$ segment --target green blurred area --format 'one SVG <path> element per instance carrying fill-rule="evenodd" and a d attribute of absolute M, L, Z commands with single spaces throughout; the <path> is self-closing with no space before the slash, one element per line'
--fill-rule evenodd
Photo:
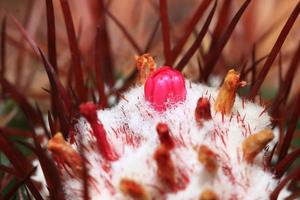
<path fill-rule="evenodd" d="M 25 116 L 21 110 L 15 103 L 15 102 L 10 100 L 6 100 L 4 101 L 3 102 L 3 107 L 1 114 L 4 115 L 10 113 L 13 109 L 17 109 L 17 111 L 15 115 L 12 119 L 7 125 L 6 127 L 19 129 L 24 130 L 30 130 Z M 32 155 L 32 151 L 20 144 L 16 141 L 20 141 L 27 142 L 28 140 L 27 138 L 14 136 L 10 136 L 9 139 L 14 142 L 14 146 L 15 145 L 17 149 L 21 151 L 23 155 L 27 156 L 31 156 Z M 24 186 L 23 186 L 19 188 L 18 193 L 15 193 L 11 199 L 12 200 L 27 199 L 27 195 Z M 14 187 L 17 182 L 17 178 L 12 178 L 12 180 L 7 184 L 5 188 L 2 188 L 2 194 L 0 195 L 4 196 Z M 10 166 L 10 163 L 6 156 L 0 151 L 0 164 L 6 166 Z M 4 177 L 4 172 L 0 171 L 0 177 Z M 19 195 L 23 197 L 19 199 Z"/>

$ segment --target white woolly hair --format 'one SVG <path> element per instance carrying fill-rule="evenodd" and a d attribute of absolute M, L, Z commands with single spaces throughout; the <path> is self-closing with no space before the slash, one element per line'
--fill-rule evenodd
<path fill-rule="evenodd" d="M 83 118 L 79 119 L 76 129 L 83 135 L 83 143 L 87 148 L 86 156 L 88 161 L 89 174 L 93 179 L 93 187 L 89 187 L 91 199 L 112 200 L 131 199 L 123 195 L 119 188 L 121 178 L 129 178 L 141 184 L 153 199 L 184 200 L 197 200 L 204 189 L 211 189 L 222 199 L 228 199 L 233 198 L 246 200 L 263 199 L 268 199 L 271 192 L 279 182 L 263 167 L 263 151 L 256 158 L 252 165 L 243 160 L 241 145 L 246 137 L 270 126 L 270 117 L 261 106 L 248 102 L 243 102 L 241 98 L 236 97 L 231 116 L 224 116 L 213 109 L 218 90 L 201 84 L 197 84 L 186 81 L 187 96 L 185 101 L 173 105 L 164 112 L 156 112 L 144 98 L 144 89 L 141 85 L 134 87 L 124 94 L 124 98 L 114 108 L 97 111 L 98 117 L 104 126 L 109 142 L 120 156 L 119 160 L 111 162 L 111 172 L 105 171 L 105 162 L 94 143 L 96 139 L 92 135 L 89 123 Z M 161 186 L 157 176 L 157 166 L 153 155 L 160 142 L 156 130 L 156 125 L 161 122 L 166 123 L 170 129 L 170 133 L 176 144 L 176 148 L 171 151 L 171 157 L 176 167 L 184 171 L 185 175 L 190 179 L 186 188 L 175 193 L 168 193 L 162 198 L 158 190 Z M 219 167 L 215 175 L 210 175 L 198 160 L 197 148 L 203 144 L 209 146 L 218 156 Z M 199 96 L 210 99 L 212 119 L 204 123 L 202 128 L 195 121 L 194 113 Z M 65 190 L 69 199 L 76 199 L 81 195 L 82 187 L 81 181 L 70 177 L 65 173 Z M 78 150 L 75 143 L 74 147 Z"/>

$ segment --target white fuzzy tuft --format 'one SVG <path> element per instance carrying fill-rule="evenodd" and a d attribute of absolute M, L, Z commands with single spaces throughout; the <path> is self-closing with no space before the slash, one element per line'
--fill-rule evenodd
<path fill-rule="evenodd" d="M 263 163 L 263 152 L 256 159 L 254 164 L 249 164 L 243 160 L 241 144 L 247 136 L 266 128 L 270 125 L 270 118 L 262 107 L 249 102 L 244 102 L 237 96 L 234 104 L 232 116 L 224 116 L 214 111 L 214 104 L 218 90 L 204 85 L 191 83 L 186 80 L 187 92 L 187 97 L 185 102 L 178 103 L 163 113 L 157 112 L 144 100 L 143 87 L 135 87 L 123 95 L 124 99 L 120 101 L 118 105 L 110 109 L 98 110 L 98 118 L 103 124 L 110 143 L 120 156 L 119 160 L 111 162 L 111 171 L 104 170 L 105 162 L 95 146 L 95 139 L 91 134 L 91 129 L 88 123 L 84 118 L 80 119 L 76 127 L 84 137 L 83 144 L 88 148 L 87 157 L 89 165 L 89 175 L 93 178 L 90 196 L 94 199 L 108 200 L 112 199 L 119 200 L 128 198 L 123 195 L 119 188 L 120 178 L 130 178 L 143 185 L 153 199 L 184 200 L 197 200 L 204 188 L 211 188 L 222 199 L 229 199 L 233 198 L 246 200 L 261 199 L 268 199 L 271 192 L 276 186 L 278 181 L 272 178 L 272 174 L 264 170 Z M 160 121 L 168 124 L 170 132 L 176 143 L 176 148 L 170 153 L 176 167 L 184 172 L 189 180 L 186 188 L 175 193 L 165 193 L 163 197 L 159 191 L 162 187 L 157 176 L 157 167 L 153 157 L 154 152 L 160 143 L 156 131 L 156 126 Z M 220 166 L 214 176 L 209 174 L 198 160 L 196 148 L 205 143 L 218 155 L 218 162 Z M 210 99 L 212 120 L 205 122 L 201 128 L 196 124 L 194 116 L 195 108 L 199 97 L 206 97 Z M 65 190 L 70 200 L 80 196 L 81 182 L 66 175 L 65 180 Z"/>

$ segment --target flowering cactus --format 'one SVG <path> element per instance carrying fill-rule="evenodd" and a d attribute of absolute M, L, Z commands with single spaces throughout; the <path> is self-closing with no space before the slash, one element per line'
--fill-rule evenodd
<path fill-rule="evenodd" d="M 145 99 L 152 104 L 155 110 L 160 111 L 164 110 L 170 105 L 177 102 L 184 101 L 186 97 L 186 93 L 185 82 L 183 77 L 181 73 L 175 70 L 172 70 L 169 66 L 164 66 L 155 71 L 146 81 L 144 89 L 145 93 Z"/>
<path fill-rule="evenodd" d="M 0 156 L 6 158 L 0 163 L 1 179 L 0 199 L 80 199 L 121 200 L 125 199 L 154 200 L 216 200 L 263 199 L 278 200 L 300 198 L 299 188 L 300 165 L 296 161 L 300 154 L 300 150 L 294 142 L 296 138 L 300 113 L 300 94 L 295 83 L 299 63 L 300 45 L 294 42 L 297 36 L 297 21 L 300 11 L 300 2 L 282 1 L 271 2 L 275 12 L 282 6 L 279 2 L 288 2 L 289 10 L 294 3 L 294 10 L 283 15 L 280 21 L 288 18 L 269 52 L 265 44 L 266 38 L 275 36 L 272 29 L 277 23 L 267 20 L 262 29 L 253 34 L 254 21 L 262 21 L 255 11 L 264 9 L 253 9 L 264 1 L 244 0 L 238 8 L 235 1 L 198 1 L 194 4 L 163 0 L 158 1 L 153 12 L 153 4 L 133 3 L 133 13 L 138 9 L 143 9 L 143 18 L 148 22 L 137 24 L 136 18 L 131 22 L 119 20 L 118 9 L 127 10 L 119 3 L 128 1 L 121 1 L 109 5 L 104 1 L 81 1 L 80 16 L 73 19 L 76 1 L 59 0 L 60 6 L 52 0 L 45 0 L 46 16 L 41 16 L 39 9 L 42 1 L 37 1 L 26 9 L 31 15 L 25 23 L 36 28 L 34 18 L 47 18 L 46 26 L 39 26 L 39 31 L 27 30 L 11 13 L 9 22 L 4 16 L 0 27 L 0 57 L 1 113 Z M 238 88 L 245 85 L 237 71 L 230 70 L 225 78 L 224 69 L 230 63 L 235 63 L 251 87 L 246 97 L 254 103 L 259 92 L 266 92 L 260 89 L 265 80 L 269 79 L 275 65 L 279 66 L 278 92 L 267 108 L 240 99 L 236 94 Z M 136 70 L 131 71 L 133 53 L 143 52 L 164 53 L 158 58 L 170 67 L 157 68 L 154 59 L 148 54 L 136 57 Z M 57 37 L 56 14 L 61 6 L 67 37 Z M 184 70 L 190 78 L 212 84 L 214 88 L 192 83 L 172 68 L 180 71 Z M 76 34 L 76 18 L 82 19 L 83 29 L 90 34 Z M 50 82 L 47 86 L 44 80 L 45 76 L 35 67 L 42 62 Z M 33 38 L 47 38 L 47 42 L 40 46 Z M 181 19 L 178 8 L 191 16 Z M 18 29 L 23 38 L 19 38 L 13 27 Z M 82 7 L 90 9 L 85 17 Z M 42 84 L 43 90 L 37 90 L 36 86 Z M 25 41 L 29 44 L 32 50 L 23 45 Z M 224 82 L 218 90 L 220 82 L 224 75 Z M 19 66 L 33 66 L 22 70 Z M 288 49 L 288 56 L 280 56 L 280 52 L 286 54 Z M 267 109 L 272 117 L 272 126 L 268 114 Z M 48 33 L 45 37 L 36 33 Z M 114 28 L 119 28 L 121 34 L 117 33 Z M 29 149 L 24 155 L 23 148 Z M 17 57 L 17 62 L 9 62 Z M 17 51 L 12 45 L 21 48 Z M 126 94 L 120 94 L 131 88 Z M 35 101 L 40 105 L 31 105 Z M 182 32 L 177 33 L 174 27 Z M 33 78 L 36 73 L 39 78 Z M 19 113 L 19 107 L 24 114 Z"/>
<path fill-rule="evenodd" d="M 184 200 L 182 199 L 201 200 L 230 199 L 241 200 L 268 199 L 278 182 L 264 165 L 264 148 L 275 137 L 268 127 L 270 123 L 270 118 L 263 108 L 250 102 L 245 102 L 236 96 L 236 89 L 246 83 L 239 80 L 239 74 L 233 70 L 229 71 L 220 89 L 212 88 L 199 84 L 189 83 L 187 89 L 184 84 L 189 82 L 183 79 L 181 74 L 165 66 L 157 70 L 148 77 L 144 86 L 137 86 L 124 94 L 124 99 L 120 101 L 118 105 L 111 109 L 95 111 L 96 107 L 91 103 L 81 105 L 80 109 L 82 116 L 75 127 L 77 134 L 72 148 L 79 153 L 79 143 L 84 145 L 86 153 L 86 162 L 88 170 L 91 199 L 113 199 L 117 200 L 130 199 L 148 200 L 153 199 Z M 76 199 L 82 195 L 82 179 L 67 172 L 71 169 L 76 173 L 83 173 L 74 170 L 67 159 L 68 164 L 62 171 L 65 184 L 64 189 L 69 199 Z M 49 149 L 56 156 L 60 156 L 59 151 L 51 145 Z M 168 101 L 176 104 L 176 106 L 166 106 Z M 95 127 L 101 126 L 103 130 L 98 133 Z M 63 140 L 61 145 L 55 145 L 55 147 L 66 146 Z M 69 152 L 74 153 L 67 144 Z M 69 156 L 64 155 L 63 159 Z"/>

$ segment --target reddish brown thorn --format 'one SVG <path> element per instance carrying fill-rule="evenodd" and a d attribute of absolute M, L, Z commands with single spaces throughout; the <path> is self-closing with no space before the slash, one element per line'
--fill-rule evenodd
<path fill-rule="evenodd" d="M 286 39 L 288 34 L 293 26 L 300 12 L 300 2 L 298 2 L 292 13 L 290 15 L 284 26 L 281 31 L 271 51 L 258 76 L 251 90 L 249 95 L 249 99 L 254 99 L 258 92 L 267 75 L 269 71 L 273 65 L 272 65 L 278 54 L 282 46 Z"/>
<path fill-rule="evenodd" d="M 157 166 L 157 174 L 161 180 L 166 186 L 172 190 L 176 187 L 175 168 L 173 162 L 172 163 L 170 152 L 163 144 L 156 149 L 154 156 Z"/>
<path fill-rule="evenodd" d="M 208 99 L 206 98 L 200 97 L 198 101 L 197 100 L 197 105 L 195 111 L 195 119 L 198 124 L 198 125 L 202 126 L 204 121 L 210 120 L 212 118 L 210 108 L 210 104 Z"/>
<path fill-rule="evenodd" d="M 105 130 L 103 126 L 99 120 L 98 121 L 97 113 L 97 109 L 96 105 L 90 102 L 86 102 L 88 103 L 81 104 L 80 107 L 80 113 L 87 119 L 91 126 L 93 131 L 93 135 L 94 135 L 97 141 L 98 147 L 100 151 L 100 152 L 104 158 L 110 161 L 114 161 L 118 159 L 118 156 L 109 142 L 106 135 L 107 135 Z"/>
<path fill-rule="evenodd" d="M 7 19 L 5 16 L 1 24 L 0 47 L 0 77 L 2 77 L 3 78 L 6 71 L 6 49 L 7 33 L 7 22 L 6 24 Z"/>
<path fill-rule="evenodd" d="M 48 47 L 48 54 L 49 60 L 51 64 L 56 72 L 58 71 L 57 66 L 57 62 L 56 43 L 56 32 L 55 19 L 54 12 L 53 1 L 51 0 L 46 0 L 46 7 L 47 25 L 47 29 Z"/>
<path fill-rule="evenodd" d="M 265 107 L 261 113 L 260 113 L 258 117 L 261 117 L 265 112 L 266 114 L 266 112 L 268 108 L 269 107 Z"/>
<path fill-rule="evenodd" d="M 207 55 L 204 72 L 203 79 L 206 83 L 208 79 L 208 78 L 213 70 L 217 61 L 219 60 L 220 55 L 221 55 L 224 48 L 228 42 L 229 38 L 230 39 L 233 32 L 241 17 L 245 11 L 251 1 L 252 0 L 246 0 L 237 12 L 230 22 L 222 35 L 218 41 L 218 43 L 214 49 L 212 50 L 214 51 L 209 52 L 209 55 Z"/>
<path fill-rule="evenodd" d="M 124 35 L 127 40 L 138 54 L 141 54 L 142 52 L 141 48 L 139 47 L 138 43 L 133 36 L 129 33 L 127 28 L 122 24 L 120 20 L 116 18 L 116 16 L 111 13 L 109 9 L 104 9 L 104 10 L 109 18 L 112 20 Z"/>
<path fill-rule="evenodd" d="M 270 196 L 270 200 L 276 200 L 278 199 L 278 195 L 279 195 L 282 190 L 283 192 L 284 187 L 291 181 L 296 180 L 298 179 L 296 178 L 300 176 L 300 168 L 299 166 L 289 172 L 284 178 L 281 179 L 281 180 Z"/>
<path fill-rule="evenodd" d="M 149 38 L 148 38 L 145 46 L 143 52 L 149 52 L 153 46 L 152 46 L 154 41 L 156 37 L 155 37 L 160 26 L 160 20 L 158 19 L 155 24 L 153 30 L 152 29 L 150 36 L 149 34 Z"/>
<path fill-rule="evenodd" d="M 215 192 L 213 190 L 209 189 L 204 189 L 206 190 L 203 190 L 200 196 L 199 200 L 217 200 L 219 199 Z"/>
<path fill-rule="evenodd" d="M 278 161 L 280 161 L 285 157 L 288 152 L 289 148 L 290 149 L 293 138 L 296 132 L 294 131 L 297 129 L 300 115 L 300 103 L 299 105 L 300 99 L 300 91 L 298 91 L 298 93 L 295 98 L 291 101 L 294 106 L 293 109 L 293 113 L 292 111 L 291 116 L 289 121 L 289 125 L 285 134 L 283 138 L 282 139 L 282 145 L 279 152 L 279 156 Z"/>
<path fill-rule="evenodd" d="M 107 17 L 109 17 L 108 13 L 106 12 L 108 9 L 108 2 L 105 6 L 104 0 L 99 0 L 97 4 L 94 5 L 99 5 L 94 7 L 93 6 L 93 10 L 97 11 L 99 15 L 97 15 L 101 21 L 99 21 L 99 33 L 102 37 L 99 37 L 99 47 L 101 51 L 100 54 L 99 61 L 103 67 L 103 74 L 106 74 L 103 77 L 110 87 L 113 87 L 115 83 L 114 70 L 115 68 L 112 54 L 112 50 L 110 36 L 108 32 L 108 21 Z M 128 38 L 127 38 L 129 42 L 130 42 Z"/>
<path fill-rule="evenodd" d="M 188 50 L 183 56 L 181 60 L 179 62 L 176 67 L 176 70 L 182 71 L 185 66 L 187 65 L 191 58 L 200 47 L 201 49 L 201 44 L 203 39 L 208 31 L 209 27 L 210 24 L 214 15 L 217 5 L 217 1 L 215 1 L 214 5 L 206 19 L 205 23 L 204 24 L 192 45 Z"/>
<path fill-rule="evenodd" d="M 80 100 L 80 102 L 82 102 L 86 101 L 87 97 L 87 91 L 85 87 L 84 80 L 84 75 L 83 70 L 81 64 L 81 58 L 80 51 L 78 46 L 76 34 L 70 7 L 68 1 L 66 0 L 60 0 L 61 7 L 63 12 L 68 39 L 70 52 L 71 52 L 71 58 L 72 66 L 71 68 L 73 72 L 72 74 L 74 82 L 76 93 L 78 96 Z"/>
<path fill-rule="evenodd" d="M 157 133 L 158 133 L 159 139 L 162 145 L 163 145 L 169 150 L 173 149 L 175 145 L 173 140 L 171 136 L 170 137 L 169 129 L 167 125 L 168 124 L 163 123 L 159 123 L 156 127 Z"/>
<path fill-rule="evenodd" d="M 216 155 L 209 147 L 205 145 L 201 145 L 199 148 L 198 153 L 198 160 L 203 164 L 207 171 L 208 171 L 213 174 L 215 174 L 218 168 L 217 160 L 217 156 Z"/>
<path fill-rule="evenodd" d="M 170 31 L 168 15 L 168 9 L 167 0 L 161 0 L 159 1 L 160 5 L 160 17 L 162 28 L 161 27 L 162 32 L 163 42 L 163 46 L 165 61 L 166 65 L 170 65 L 169 64 L 172 58 L 171 51 L 170 46 L 171 48 L 170 39 Z"/>
<path fill-rule="evenodd" d="M 263 130 L 248 137 L 244 140 L 242 146 L 244 158 L 247 162 L 252 163 L 258 153 L 260 153 L 265 147 L 274 137 L 272 130 L 268 129 L 267 130 Z"/>
<path fill-rule="evenodd" d="M 291 165 L 299 158 L 300 154 L 300 149 L 298 148 L 284 157 L 284 159 L 280 160 L 276 165 L 274 168 L 273 172 L 278 179 L 281 178 Z"/>
<path fill-rule="evenodd" d="M 223 112 L 227 115 L 229 115 L 231 112 L 232 108 L 234 104 L 236 93 L 237 89 L 246 85 L 246 82 L 242 81 L 240 81 L 240 74 L 234 70 L 232 69 L 230 70 L 229 70 L 225 78 L 224 82 L 221 87 L 218 94 L 215 104 L 215 110 L 218 112 Z"/>
<path fill-rule="evenodd" d="M 108 101 L 107 96 L 105 93 L 105 85 L 104 78 L 103 80 L 105 70 L 103 69 L 105 68 L 102 63 L 103 62 L 99 61 L 99 58 L 102 58 L 102 52 L 101 48 L 104 48 L 102 46 L 103 34 L 102 35 L 103 27 L 98 27 L 97 30 L 95 38 L 95 46 L 94 61 L 94 65 L 95 77 L 96 87 L 99 97 L 98 105 L 99 105 L 103 108 L 109 107 L 108 106 Z"/>
<path fill-rule="evenodd" d="M 75 151 L 68 142 L 65 141 L 63 135 L 59 132 L 58 131 L 53 138 L 49 140 L 48 145 L 48 150 L 52 152 L 52 154 L 58 158 L 62 161 L 63 161 L 66 166 L 70 167 L 73 173 L 73 175 L 79 178 L 82 176 L 82 160 L 78 152 Z"/>
<path fill-rule="evenodd" d="M 130 197 L 135 200 L 148 200 L 150 199 L 148 193 L 146 192 L 144 187 L 140 184 L 133 180 L 127 178 L 123 178 L 122 180 L 121 178 L 120 184 L 119 186 L 121 191 L 126 195 Z"/>
<path fill-rule="evenodd" d="M 172 50 L 172 59 L 170 63 L 170 65 L 173 65 L 178 56 L 181 52 L 186 43 L 187 43 L 188 39 L 195 28 L 197 24 L 202 17 L 205 12 L 209 6 L 212 2 L 211 0 L 203 0 L 205 1 L 201 1 L 201 2 L 199 5 L 191 18 L 188 22 L 186 26 L 185 31 L 182 35 L 182 36 L 178 41 L 177 43 Z"/>
<path fill-rule="evenodd" d="M 300 41 L 296 50 L 294 53 L 293 57 L 290 62 L 289 65 L 288 71 L 286 73 L 285 77 L 283 81 L 279 87 L 279 91 L 278 91 L 276 96 L 273 101 L 272 106 L 271 112 L 271 116 L 275 117 L 279 117 L 280 109 L 286 102 L 290 93 L 293 82 L 296 81 L 295 78 L 296 73 L 300 63 L 300 56 L 299 58 L 300 52 Z M 279 122 L 275 122 L 274 125 L 275 125 Z"/>

